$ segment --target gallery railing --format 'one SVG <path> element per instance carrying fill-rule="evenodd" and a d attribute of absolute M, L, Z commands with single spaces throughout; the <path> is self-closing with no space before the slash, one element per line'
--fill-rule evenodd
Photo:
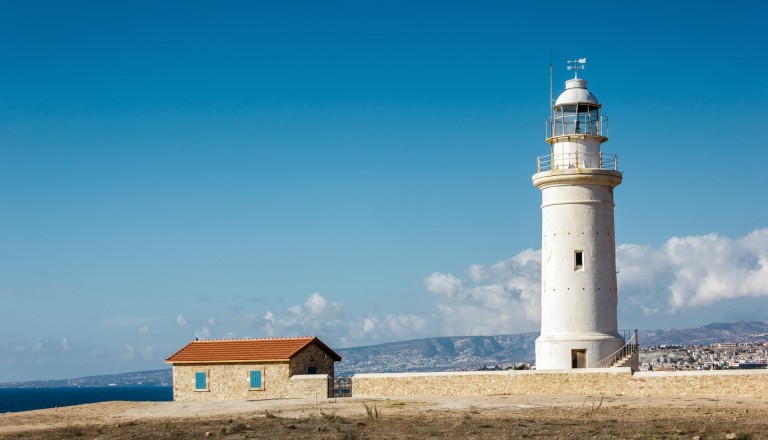
<path fill-rule="evenodd" d="M 599 152 L 594 153 L 580 152 L 574 152 L 572 153 L 559 153 L 551 155 L 537 157 L 537 173 L 549 171 L 572 169 L 594 169 L 613 170 L 618 171 L 618 158 L 615 154 Z"/>

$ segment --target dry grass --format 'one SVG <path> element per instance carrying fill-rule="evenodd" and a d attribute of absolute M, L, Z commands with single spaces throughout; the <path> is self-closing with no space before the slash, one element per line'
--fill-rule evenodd
<path fill-rule="evenodd" d="M 77 423 L 45 429 L 33 429 L 0 434 L 0 439 L 314 439 L 350 440 L 385 439 L 583 439 L 715 439 L 768 440 L 768 407 L 763 400 L 746 405 L 734 401 L 725 403 L 719 398 L 678 404 L 671 400 L 661 401 L 649 398 L 639 404 L 635 401 L 627 402 L 618 397 L 583 396 L 569 404 L 560 404 L 557 396 L 542 397 L 539 405 L 523 405 L 516 403 L 515 396 L 501 397 L 484 400 L 462 402 L 460 398 L 448 398 L 440 402 L 365 401 L 329 402 L 315 409 L 311 404 L 296 405 L 296 411 L 282 408 L 280 415 L 261 409 L 250 413 L 227 417 L 201 417 L 145 418 L 115 423 Z M 386 417 L 381 417 L 381 406 L 387 408 Z"/>

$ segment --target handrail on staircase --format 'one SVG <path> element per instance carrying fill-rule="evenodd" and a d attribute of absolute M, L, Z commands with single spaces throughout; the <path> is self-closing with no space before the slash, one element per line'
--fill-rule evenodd
<path fill-rule="evenodd" d="M 619 360 L 634 354 L 638 348 L 638 340 L 637 329 L 629 331 L 624 331 L 624 340 L 627 341 L 622 347 L 610 355 L 595 364 L 590 367 L 592 368 L 603 368 L 611 366 Z M 628 342 L 626 337 L 631 331 L 631 336 Z"/>

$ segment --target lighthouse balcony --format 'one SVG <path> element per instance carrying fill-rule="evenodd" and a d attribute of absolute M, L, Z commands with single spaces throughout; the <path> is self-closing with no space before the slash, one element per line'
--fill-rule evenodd
<path fill-rule="evenodd" d="M 560 153 L 544 156 L 537 157 L 537 173 L 562 170 L 575 169 L 597 169 L 618 171 L 618 157 L 614 154 L 599 152 L 577 152 Z"/>

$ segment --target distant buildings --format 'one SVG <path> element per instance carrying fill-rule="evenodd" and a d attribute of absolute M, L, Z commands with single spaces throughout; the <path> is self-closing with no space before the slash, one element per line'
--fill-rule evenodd
<path fill-rule="evenodd" d="M 764 368 L 768 367 L 768 342 L 747 342 L 745 343 L 719 343 L 706 346 L 686 346 L 663 344 L 659 346 L 641 348 L 640 356 L 641 362 L 640 371 L 674 371 L 724 369 L 740 368 L 745 369 Z"/>

